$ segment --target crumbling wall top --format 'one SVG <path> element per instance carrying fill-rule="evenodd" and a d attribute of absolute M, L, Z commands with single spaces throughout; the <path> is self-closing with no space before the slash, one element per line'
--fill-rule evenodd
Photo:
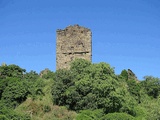
<path fill-rule="evenodd" d="M 56 33 L 57 31 L 57 33 L 66 32 L 72 32 L 77 31 L 82 32 L 86 32 L 90 31 L 90 29 L 80 26 L 77 24 L 73 25 L 74 26 L 70 25 L 64 29 L 57 29 Z"/>

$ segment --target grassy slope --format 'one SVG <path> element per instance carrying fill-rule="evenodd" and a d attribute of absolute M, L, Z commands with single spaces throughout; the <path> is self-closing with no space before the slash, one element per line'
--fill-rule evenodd
<path fill-rule="evenodd" d="M 68 111 L 65 107 L 61 107 L 59 106 L 53 105 L 52 100 L 51 90 L 51 86 L 53 81 L 51 80 L 44 80 L 45 84 L 45 86 L 43 90 L 44 94 L 44 96 L 37 96 L 37 98 L 36 100 L 32 100 L 32 98 L 27 98 L 27 100 L 20 105 L 15 109 L 16 112 L 24 114 L 29 114 L 31 116 L 32 120 L 74 120 L 77 114 L 76 113 L 72 111 Z"/>

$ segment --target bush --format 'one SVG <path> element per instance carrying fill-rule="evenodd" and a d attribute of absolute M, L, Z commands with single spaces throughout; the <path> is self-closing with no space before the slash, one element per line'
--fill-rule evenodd
<path fill-rule="evenodd" d="M 99 120 L 133 120 L 136 119 L 132 116 L 128 114 L 124 113 L 110 113 L 106 115 Z"/>
<path fill-rule="evenodd" d="M 97 120 L 103 116 L 104 115 L 103 110 L 99 109 L 95 110 L 94 111 L 92 110 L 85 110 L 79 111 L 81 112 L 77 115 L 76 120 Z"/>

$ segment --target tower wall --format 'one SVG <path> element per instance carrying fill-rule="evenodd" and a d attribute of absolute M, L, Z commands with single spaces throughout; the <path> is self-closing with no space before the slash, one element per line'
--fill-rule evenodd
<path fill-rule="evenodd" d="M 67 70 L 70 66 L 71 61 L 72 61 L 76 58 L 80 58 L 85 59 L 91 61 L 92 57 L 92 34 L 89 28 L 82 27 L 78 25 L 73 25 L 75 26 L 69 26 L 67 27 L 63 30 L 57 30 L 57 35 L 56 52 L 56 69 L 60 69 L 67 68 Z"/>

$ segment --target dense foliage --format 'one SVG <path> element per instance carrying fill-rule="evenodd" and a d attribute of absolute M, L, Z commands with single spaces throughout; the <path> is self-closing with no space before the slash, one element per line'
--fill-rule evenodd
<path fill-rule="evenodd" d="M 110 120 L 114 118 L 118 120 L 123 118 L 128 120 L 133 119 L 150 119 L 150 113 L 152 113 L 148 111 L 153 111 L 157 109 L 156 107 L 150 106 L 152 110 L 148 109 L 146 102 L 150 103 L 154 101 L 158 104 L 159 103 L 160 79 L 149 76 L 145 77 L 145 81 L 138 81 L 135 76 L 130 76 L 135 74 L 130 72 L 129 74 L 127 70 L 123 70 L 120 75 L 116 75 L 113 68 L 111 68 L 109 64 L 105 63 L 92 64 L 91 62 L 82 59 L 78 59 L 72 63 L 70 68 L 68 71 L 67 69 L 57 70 L 55 74 L 55 78 L 54 83 L 52 89 L 53 100 L 54 104 L 62 106 L 66 106 L 68 109 L 73 110 L 80 112 L 77 119 L 84 119 L 85 116 L 87 120 L 94 119 L 100 119 L 100 117 L 94 118 L 96 115 L 91 111 L 99 110 L 103 110 L 103 116 L 101 115 L 102 119 Z M 157 119 L 159 112 L 155 116 L 151 119 Z M 140 111 L 143 114 L 139 115 Z M 136 112 L 139 111 L 139 113 Z M 117 118 L 114 117 L 117 116 Z"/>
<path fill-rule="evenodd" d="M 14 119 L 18 120 L 29 119 L 31 118 L 29 116 L 25 117 L 22 115 L 17 114 L 19 113 L 14 112 L 14 109 L 27 99 L 28 96 L 32 97 L 32 99 L 36 99 L 34 98 L 38 96 L 43 94 L 42 89 L 44 85 L 42 80 L 41 80 L 36 72 L 32 71 L 28 73 L 26 73 L 25 69 L 23 69 L 16 65 L 4 65 L 0 66 L 0 103 L 1 109 L 0 114 L 2 114 L 5 120 L 6 119 Z M 3 106 L 5 107 L 2 107 Z"/>
<path fill-rule="evenodd" d="M 8 65 L 4 64 L 0 66 L 0 120 L 44 120 L 70 120 L 74 119 L 79 120 L 160 120 L 160 79 L 152 76 L 145 76 L 143 81 L 138 81 L 135 75 L 131 70 L 122 70 L 121 75 L 116 75 L 113 68 L 108 64 L 103 62 L 95 64 L 93 64 L 90 62 L 82 59 L 78 59 L 71 63 L 70 69 L 65 69 L 57 70 L 55 73 L 47 69 L 44 70 L 39 74 L 34 71 L 27 72 L 23 69 L 16 65 Z"/>
<path fill-rule="evenodd" d="M 129 99 L 124 96 L 128 96 L 130 95 L 128 92 L 126 87 L 125 86 L 122 90 L 122 86 L 125 84 L 123 81 L 119 81 L 118 77 L 114 74 L 114 72 L 113 68 L 111 68 L 109 64 L 103 63 L 96 64 L 92 64 L 89 62 L 81 59 L 76 61 L 71 65 L 71 69 L 69 70 L 60 70 L 56 72 L 56 77 L 55 82 L 53 86 L 53 96 L 55 104 L 68 106 L 67 107 L 70 109 L 78 111 L 80 110 L 93 109 L 104 109 L 105 113 L 114 112 L 124 111 L 128 112 L 132 112 L 132 108 L 130 109 L 126 109 L 131 107 L 133 107 L 129 105 L 130 101 L 134 101 L 130 96 L 131 100 L 127 100 Z M 125 102 L 125 107 L 124 105 Z"/>

